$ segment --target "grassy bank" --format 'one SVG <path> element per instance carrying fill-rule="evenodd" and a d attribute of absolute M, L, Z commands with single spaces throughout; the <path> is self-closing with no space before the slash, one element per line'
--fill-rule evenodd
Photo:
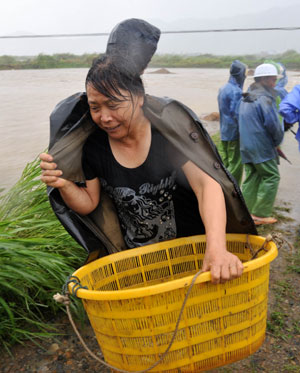
<path fill-rule="evenodd" d="M 6 194 L 0 198 L 0 315 L 0 346 L 8 349 L 15 343 L 28 339 L 33 340 L 49 337 L 54 330 L 53 326 L 48 325 L 48 321 L 56 315 L 58 308 L 52 297 L 62 286 L 68 276 L 83 263 L 85 256 L 84 250 L 71 238 L 58 221 L 51 209 L 49 204 L 45 186 L 39 180 L 40 169 L 38 159 L 26 167 L 19 182 Z"/>
<path fill-rule="evenodd" d="M 185 68 L 228 68 L 233 60 L 238 59 L 247 64 L 250 68 L 254 68 L 266 59 L 273 59 L 281 62 L 285 65 L 287 69 L 300 69 L 300 54 L 293 50 L 289 50 L 281 54 L 249 55 L 243 55 L 221 56 L 208 54 L 196 55 L 178 55 L 170 54 L 154 55 L 148 67 Z M 0 56 L 0 70 L 19 69 L 39 69 L 62 68 L 77 68 L 79 67 L 86 68 L 91 66 L 92 62 L 99 54 L 91 54 L 77 55 L 66 53 L 62 54 L 46 55 L 42 54 L 30 57 Z"/>

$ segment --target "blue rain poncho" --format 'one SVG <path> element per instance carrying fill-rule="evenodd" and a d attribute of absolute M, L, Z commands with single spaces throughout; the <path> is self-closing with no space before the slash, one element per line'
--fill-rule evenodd
<path fill-rule="evenodd" d="M 284 134 L 283 124 L 280 122 L 276 106 L 276 93 L 273 89 L 264 87 L 258 83 L 253 83 L 241 101 L 239 109 L 239 121 L 240 143 L 241 158 L 243 163 L 252 163 L 256 164 L 277 158 L 277 153 L 276 148 L 282 141 Z"/>
<path fill-rule="evenodd" d="M 219 91 L 218 97 L 218 101 L 220 116 L 220 132 L 222 141 L 231 141 L 238 140 L 239 136 L 238 127 L 238 116 L 237 109 L 239 104 L 242 97 L 242 90 L 245 78 L 246 65 L 236 59 L 232 64 L 230 70 L 230 76 L 229 80 Z"/>
<path fill-rule="evenodd" d="M 298 139 L 299 145 L 299 151 L 300 149 L 300 85 L 296 85 L 293 89 L 284 99 L 280 104 L 280 107 L 279 112 L 283 117 L 286 122 L 292 124 L 298 122 L 299 122 L 299 127 L 296 136 L 297 141 Z"/>

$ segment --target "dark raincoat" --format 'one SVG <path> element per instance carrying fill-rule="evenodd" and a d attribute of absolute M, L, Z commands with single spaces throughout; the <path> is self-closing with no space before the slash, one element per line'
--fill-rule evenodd
<path fill-rule="evenodd" d="M 215 146 L 196 115 L 189 109 L 180 103 L 170 99 L 162 99 L 146 95 L 144 107 L 144 113 L 153 125 L 177 148 L 221 185 L 225 197 L 227 213 L 227 232 L 256 234 L 256 228 L 248 211 L 239 188 L 223 165 Z M 81 166 L 82 148 L 87 138 L 96 128 L 90 116 L 86 93 L 78 93 L 64 100 L 57 105 L 50 118 L 50 139 L 49 152 L 53 157 L 64 177 L 75 182 L 79 185 L 85 186 L 85 178 Z M 103 190 L 99 205 L 92 213 L 86 216 L 79 215 L 66 206 L 57 189 L 48 187 L 48 193 L 51 205 L 56 215 L 66 229 L 75 240 L 84 247 L 89 254 L 87 262 L 118 251 L 126 249 L 121 232 L 119 221 L 113 203 Z M 106 53 L 110 55 L 115 65 L 126 74 L 141 74 L 149 62 L 156 49 L 160 34 L 159 29 L 142 20 L 130 19 L 122 22 L 113 29 L 109 38 Z"/>
<path fill-rule="evenodd" d="M 227 223 L 226 232 L 231 233 L 242 233 L 257 234 L 255 226 L 246 206 L 240 190 L 233 178 L 223 165 L 215 146 L 196 115 L 189 108 L 174 100 L 166 98 L 162 99 L 146 95 L 144 107 L 144 113 L 158 131 L 191 160 L 220 184 L 224 193 L 227 213 Z M 59 103 L 51 115 L 50 142 L 49 152 L 53 157 L 58 166 L 63 172 L 64 177 L 84 186 L 85 180 L 81 164 L 82 148 L 87 138 L 96 128 L 90 116 L 85 93 L 78 93 Z M 105 193 L 101 190 L 101 200 L 97 209 L 87 216 L 79 215 L 66 206 L 62 199 L 58 190 L 48 187 L 48 193 L 51 205 L 56 215 L 66 229 L 89 253 L 88 261 L 115 252 L 126 249 L 122 236 L 118 219 L 113 203 Z"/>

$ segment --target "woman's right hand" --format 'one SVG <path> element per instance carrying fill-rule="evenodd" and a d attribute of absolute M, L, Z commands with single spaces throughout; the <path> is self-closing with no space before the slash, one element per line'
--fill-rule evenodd
<path fill-rule="evenodd" d="M 57 164 L 53 162 L 53 157 L 49 154 L 45 153 L 41 153 L 39 157 L 41 161 L 40 166 L 41 170 L 42 168 L 42 173 L 41 180 L 48 186 L 56 188 L 62 188 L 66 186 L 66 185 L 71 182 L 61 177 L 63 173 L 62 171 L 57 169 Z"/>
<path fill-rule="evenodd" d="M 58 188 L 61 196 L 66 204 L 69 207 L 76 212 L 82 215 L 87 215 L 95 209 L 99 203 L 100 197 L 100 183 L 97 177 L 91 180 L 87 180 L 85 188 L 77 186 L 74 182 L 62 178 L 62 171 L 57 169 L 57 165 L 51 155 L 46 153 L 41 153 L 39 157 L 41 161 L 40 165 L 42 172 L 41 180 L 47 185 L 51 187 Z"/>

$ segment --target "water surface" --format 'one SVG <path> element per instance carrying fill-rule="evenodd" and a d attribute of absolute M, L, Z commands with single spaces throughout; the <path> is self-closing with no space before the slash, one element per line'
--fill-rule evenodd
<path fill-rule="evenodd" d="M 0 168 L 1 176 L 0 187 L 9 187 L 17 181 L 26 164 L 32 160 L 47 147 L 49 135 L 49 115 L 57 103 L 70 95 L 84 90 L 84 83 L 88 69 L 51 69 L 47 70 L 20 70 L 0 71 Z M 228 69 L 168 69 L 172 74 L 152 74 L 157 69 L 148 69 L 143 77 L 147 93 L 159 96 L 168 96 L 176 99 L 187 105 L 200 116 L 218 110 L 217 103 L 218 89 L 228 80 Z M 295 84 L 300 82 L 299 73 L 289 73 L 289 89 Z M 254 78 L 247 78 L 245 88 L 252 82 Z"/>

